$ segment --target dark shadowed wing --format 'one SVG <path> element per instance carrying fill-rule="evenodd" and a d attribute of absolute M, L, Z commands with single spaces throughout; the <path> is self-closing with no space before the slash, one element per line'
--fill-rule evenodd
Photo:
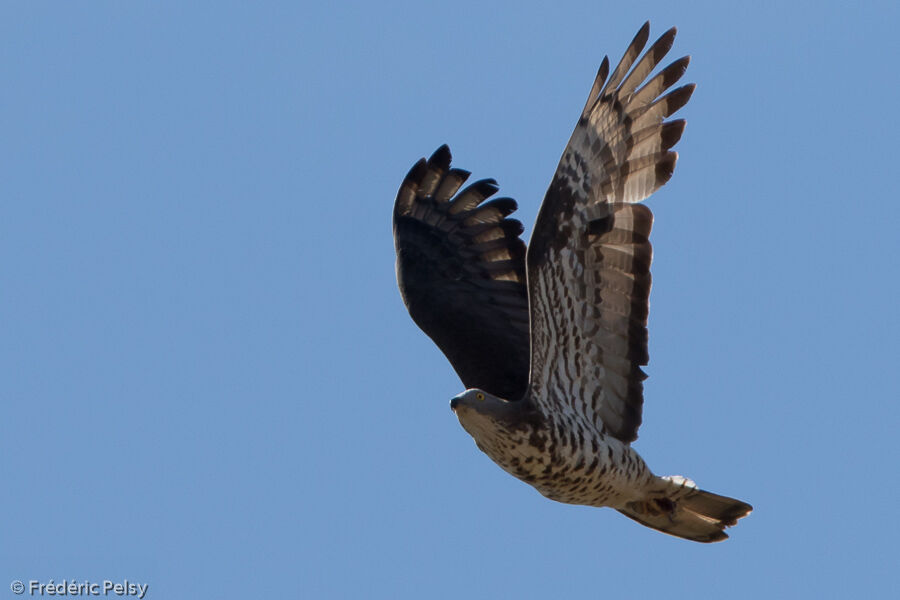
<path fill-rule="evenodd" d="M 640 366 L 648 364 L 647 325 L 650 279 L 652 213 L 640 202 L 669 180 L 678 155 L 668 150 L 680 139 L 685 121 L 662 122 L 687 102 L 695 86 L 687 85 L 661 96 L 686 71 L 688 56 L 678 60 L 644 83 L 674 42 L 675 28 L 668 31 L 637 60 L 648 38 L 650 24 L 646 22 L 607 81 L 609 61 L 604 58 L 582 114 L 543 201 L 527 255 L 533 345 L 530 393 L 548 411 L 579 413 L 624 442 L 634 441 L 641 422 L 644 374 Z"/>
<path fill-rule="evenodd" d="M 401 294 L 413 320 L 434 341 L 449 360 L 467 388 L 478 387 L 505 399 L 518 400 L 527 388 L 529 361 L 528 301 L 525 285 L 525 245 L 519 237 L 523 229 L 520 222 L 506 217 L 516 209 L 516 202 L 509 197 L 485 201 L 498 190 L 495 180 L 480 180 L 456 194 L 469 175 L 466 171 L 450 168 L 451 154 L 446 145 L 439 148 L 428 161 L 422 159 L 414 165 L 401 185 L 394 208 L 394 236 L 397 255 L 397 276 Z"/>

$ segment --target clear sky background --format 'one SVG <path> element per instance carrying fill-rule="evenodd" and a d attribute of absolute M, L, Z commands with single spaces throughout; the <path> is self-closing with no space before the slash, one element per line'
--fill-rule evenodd
<path fill-rule="evenodd" d="M 900 3 L 891 2 L 630 2 L 489 3 L 460 1 L 447 3 L 7 2 L 0 7 L 0 403 L 0 598 L 13 598 L 8 581 L 121 580 L 150 584 L 148 598 L 801 598 L 898 597 L 898 497 L 900 213 L 897 185 Z M 646 18 L 653 39 L 674 24 L 680 31 L 670 58 L 693 55 L 686 79 L 699 87 L 681 116 L 688 121 L 674 178 L 648 202 L 657 217 L 645 421 L 636 446 L 657 473 L 689 475 L 704 488 L 745 499 L 757 509 L 720 545 L 693 544 L 645 529 L 613 511 L 555 504 L 506 474 L 476 449 L 447 406 L 462 386 L 441 354 L 409 319 L 396 289 L 390 217 L 396 189 L 412 162 L 447 142 L 458 166 L 499 181 L 502 194 L 517 198 L 528 238 L 541 199 L 605 53 L 616 61 Z"/>

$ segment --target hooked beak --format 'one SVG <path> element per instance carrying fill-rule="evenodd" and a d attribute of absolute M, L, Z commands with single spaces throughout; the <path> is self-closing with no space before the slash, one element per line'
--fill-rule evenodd
<path fill-rule="evenodd" d="M 450 408 L 455 412 L 461 401 L 461 399 L 459 395 L 451 399 L 450 404 Z"/>

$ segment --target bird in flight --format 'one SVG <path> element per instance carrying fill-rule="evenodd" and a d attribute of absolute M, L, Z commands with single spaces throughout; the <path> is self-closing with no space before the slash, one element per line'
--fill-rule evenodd
<path fill-rule="evenodd" d="M 687 103 L 695 87 L 692 83 L 669 91 L 685 72 L 690 57 L 682 57 L 649 77 L 671 48 L 677 29 L 667 31 L 641 55 L 649 36 L 649 22 L 643 25 L 610 76 L 608 58 L 604 58 L 577 124 L 542 203 L 528 248 L 520 238 L 522 223 L 508 217 L 517 207 L 511 198 L 488 199 L 499 189 L 494 179 L 479 180 L 460 191 L 470 173 L 451 166 L 451 154 L 446 144 L 413 166 L 399 188 L 393 215 L 398 284 L 411 317 L 448 358 L 467 390 L 450 401 L 451 408 L 479 448 L 507 472 L 524 481 L 552 500 L 571 504 L 612 507 L 641 524 L 672 535 L 702 543 L 727 539 L 724 529 L 753 510 L 746 502 L 701 490 L 685 476 L 655 476 L 632 446 L 642 419 L 644 366 L 649 362 L 647 326 L 650 286 L 652 212 L 641 202 L 670 179 L 678 156 L 670 149 L 679 141 L 686 122 L 666 119 Z"/>

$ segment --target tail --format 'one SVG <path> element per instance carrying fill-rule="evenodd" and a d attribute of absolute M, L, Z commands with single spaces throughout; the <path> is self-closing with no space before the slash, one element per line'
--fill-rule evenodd
<path fill-rule="evenodd" d="M 619 512 L 646 526 L 671 535 L 694 541 L 706 543 L 721 541 L 729 537 L 724 531 L 726 527 L 735 525 L 737 520 L 748 515 L 752 510 L 752 506 L 739 500 L 697 489 L 693 481 L 677 476 L 662 478 L 668 485 L 659 498 L 652 494 L 649 500 L 630 503 Z"/>

